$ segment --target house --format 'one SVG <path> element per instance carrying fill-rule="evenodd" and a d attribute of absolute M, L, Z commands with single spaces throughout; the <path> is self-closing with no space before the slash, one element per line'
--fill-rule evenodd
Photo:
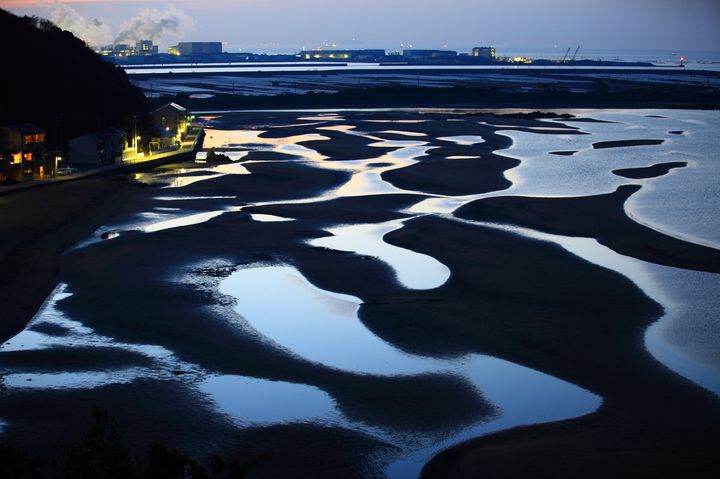
<path fill-rule="evenodd" d="M 0 127 L 0 181 L 6 181 L 21 182 L 29 179 L 40 178 L 50 172 L 45 163 L 45 130 L 32 124 L 17 124 Z"/>
<path fill-rule="evenodd" d="M 110 127 L 102 130 L 77 137 L 68 141 L 68 150 L 69 162 L 73 164 L 82 164 L 99 166 L 121 162 L 123 153 L 126 146 L 126 133 L 119 129 Z"/>
<path fill-rule="evenodd" d="M 151 113 L 153 124 L 160 129 L 167 132 L 171 132 L 173 135 L 184 132 L 188 126 L 189 118 L 188 112 L 186 108 L 176 103 L 169 103 L 157 109 Z"/>

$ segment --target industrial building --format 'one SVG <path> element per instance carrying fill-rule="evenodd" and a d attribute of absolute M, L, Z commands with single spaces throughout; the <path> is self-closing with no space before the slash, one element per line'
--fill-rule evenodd
<path fill-rule="evenodd" d="M 413 60 L 442 59 L 455 58 L 459 55 L 457 51 L 445 50 L 433 50 L 413 49 L 411 50 L 403 50 L 403 57 L 407 60 Z"/>
<path fill-rule="evenodd" d="M 159 51 L 157 45 L 154 45 L 152 40 L 138 40 L 134 46 L 127 44 L 117 44 L 105 46 L 97 49 L 94 51 L 102 56 L 117 57 L 146 56 L 157 55 Z"/>
<path fill-rule="evenodd" d="M 35 177 L 42 178 L 48 172 L 45 163 L 45 129 L 29 124 L 17 124 L 0 127 L 0 181 L 6 181 L 21 182 Z"/>
<path fill-rule="evenodd" d="M 185 56 L 193 56 L 216 55 L 222 53 L 222 42 L 181 42 L 176 45 L 168 48 L 168 53 L 172 55 Z"/>
<path fill-rule="evenodd" d="M 482 59 L 491 61 L 495 61 L 497 59 L 496 55 L 496 51 L 494 47 L 476 47 L 472 49 L 471 56 Z"/>
<path fill-rule="evenodd" d="M 385 59 L 386 54 L 385 50 L 379 49 L 342 50 L 319 50 L 303 51 L 296 55 L 296 57 L 306 60 L 337 60 L 360 61 L 381 61 Z"/>
<path fill-rule="evenodd" d="M 135 47 L 135 55 L 145 56 L 152 55 L 156 55 L 159 53 L 159 49 L 157 45 L 154 45 L 152 40 L 137 40 Z"/>

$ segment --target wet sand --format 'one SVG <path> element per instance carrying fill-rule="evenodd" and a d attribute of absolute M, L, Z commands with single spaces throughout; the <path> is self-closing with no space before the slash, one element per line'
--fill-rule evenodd
<path fill-rule="evenodd" d="M 114 175 L 32 189 L 22 192 L 0 196 L 0 207 L 2 219 L 0 227 L 0 301 L 3 305 L 3 313 L 0 322 L 0 338 L 7 339 L 22 329 L 57 284 L 59 256 L 114 216 L 133 207 L 133 188 L 129 187 L 123 175 Z"/>
<path fill-rule="evenodd" d="M 649 146 L 662 144 L 665 140 L 651 139 L 639 139 L 637 140 L 627 140 L 609 141 L 593 143 L 593 148 L 598 149 L 613 148 L 617 148 L 637 146 Z"/>
<path fill-rule="evenodd" d="M 588 197 L 564 198 L 501 197 L 479 200 L 459 208 L 455 213 L 460 217 L 481 221 L 505 223 L 523 226 L 545 232 L 559 235 L 595 238 L 602 244 L 619 253 L 653 263 L 701 271 L 720 273 L 720 251 L 715 249 L 674 238 L 639 224 L 629 218 L 623 210 L 624 202 L 641 187 L 625 184 L 612 193 Z"/>
<path fill-rule="evenodd" d="M 331 394 L 343 414 L 356 421 L 382 426 L 400 435 L 444 434 L 469 422 L 487 420 L 497 413 L 481 394 L 459 378 L 433 374 L 387 377 L 349 373 L 311 362 L 244 333 L 232 309 L 233 299 L 218 293 L 217 284 L 234 266 L 258 263 L 293 265 L 317 287 L 361 298 L 360 319 L 378 337 L 404 351 L 436 357 L 458 357 L 467 353 L 489 354 L 559 377 L 603 396 L 599 412 L 571 421 L 514 429 L 464 443 L 440 454 L 423 469 L 425 477 L 544 477 L 675 476 L 714 477 L 720 468 L 716 455 L 720 408 L 716 397 L 665 368 L 648 354 L 642 343 L 646 327 L 662 315 L 662 308 L 625 277 L 583 260 L 554 245 L 491 228 L 431 215 L 406 220 L 404 227 L 385 235 L 386 242 L 437 258 L 453 272 L 447 284 L 432 290 L 409 290 L 398 284 L 387 264 L 375 258 L 309 246 L 307 240 L 327 235 L 325 228 L 339 224 L 371 223 L 406 217 L 405 208 L 426 198 L 428 193 L 465 194 L 500 190 L 510 185 L 502 174 L 518 162 L 493 154 L 511 141 L 474 117 L 461 133 L 481 135 L 486 142 L 466 147 L 433 140 L 431 149 L 413 165 L 384 173 L 383 178 L 401 188 L 424 193 L 348 197 L 302 204 L 278 204 L 227 212 L 204 223 L 147 234 L 129 231 L 114 239 L 60 254 L 102 225 L 157 206 L 156 196 L 231 196 L 226 200 L 181 200 L 190 212 L 262 201 L 283 201 L 317 196 L 344 183 L 350 175 L 268 155 L 268 162 L 245 165 L 252 174 L 223 176 L 176 189 L 142 188 L 119 175 L 76 184 L 77 188 L 50 187 L 0 198 L 0 207 L 9 214 L 0 229 L 10 241 L 2 243 L 3 298 L 11 314 L 2 318 L 3 340 L 23 327 L 60 278 L 72 286 L 74 295 L 62 301 L 62 310 L 99 333 L 120 341 L 162 345 L 185 361 L 209 371 L 313 385 Z M 0 395 L 0 416 L 9 423 L 4 433 L 15 445 L 52 454 L 87 430 L 93 405 L 105 407 L 119 418 L 125 439 L 136 449 L 155 439 L 203 458 L 213 452 L 249 460 L 253 477 L 374 477 L 398 452 L 394 446 L 355 430 L 306 424 L 237 428 L 191 387 L 199 374 L 189 369 L 181 375 L 155 364 L 150 378 L 86 390 L 50 391 L 20 390 Z M 623 204 L 639 187 L 625 185 L 612 194 L 580 198 L 490 198 L 476 201 L 456 211 L 459 218 L 517 224 L 556 234 L 593 237 L 616 251 L 652 262 L 706 271 L 720 271 L 718 251 L 672 238 L 633 222 L 624 214 Z M 411 114 L 372 113 L 342 122 L 391 140 L 400 136 L 381 132 L 398 126 L 364 120 L 431 120 L 401 127 L 436 137 L 457 135 L 458 125 L 438 117 Z M 73 349 L 31 356 L 15 353 L 0 353 L 0 365 L 50 371 L 96 359 L 90 351 Z M 324 131 L 332 140 L 303 143 L 343 159 L 378 157 L 385 151 L 364 138 Z M 104 369 L 148 366 L 143 355 L 110 351 L 96 364 Z M 298 220 L 279 223 L 258 223 L 249 213 L 273 214 Z M 261 120 L 275 127 L 298 117 L 277 113 Z M 268 138 L 308 132 L 307 126 L 276 130 Z M 474 160 L 448 162 L 443 156 L 480 156 Z M 524 119 L 522 127 L 549 125 Z M 228 116 L 228 126 L 244 115 Z M 35 432 L 42 422 L 42 438 Z"/>
<path fill-rule="evenodd" d="M 670 162 L 653 165 L 648 167 L 634 168 L 630 168 L 613 170 L 612 173 L 626 178 L 635 179 L 645 179 L 658 177 L 667 174 L 671 169 L 678 168 L 682 168 L 687 166 L 687 162 Z"/>

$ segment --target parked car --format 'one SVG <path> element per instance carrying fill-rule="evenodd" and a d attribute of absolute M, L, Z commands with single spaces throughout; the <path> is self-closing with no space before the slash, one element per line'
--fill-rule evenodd
<path fill-rule="evenodd" d="M 57 176 L 65 176 L 74 174 L 80 171 L 76 168 L 71 166 L 61 166 L 57 168 Z"/>

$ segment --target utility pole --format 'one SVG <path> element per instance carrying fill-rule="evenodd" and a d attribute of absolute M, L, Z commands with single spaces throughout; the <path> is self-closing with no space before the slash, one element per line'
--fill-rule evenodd
<path fill-rule="evenodd" d="M 130 144 L 135 147 L 136 151 L 138 146 L 137 141 L 137 114 L 133 114 L 132 119 L 132 138 Z"/>
<path fill-rule="evenodd" d="M 59 133 L 59 113 L 55 113 L 55 125 L 53 161 L 54 163 L 53 174 L 54 179 L 57 177 L 58 159 L 59 151 L 58 149 L 59 141 L 58 137 Z"/>

